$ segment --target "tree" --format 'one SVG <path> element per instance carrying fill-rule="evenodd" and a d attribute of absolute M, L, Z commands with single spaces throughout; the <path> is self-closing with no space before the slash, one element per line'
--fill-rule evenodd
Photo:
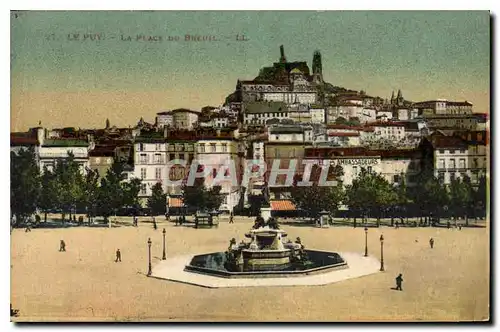
<path fill-rule="evenodd" d="M 486 216 L 487 209 L 489 205 L 488 202 L 488 185 L 487 180 L 485 176 L 481 176 L 483 177 L 479 178 L 479 182 L 478 186 L 474 192 L 474 202 L 479 216 L 482 217 Z"/>
<path fill-rule="evenodd" d="M 152 187 L 152 193 L 151 197 L 148 198 L 148 207 L 151 211 L 153 215 L 164 215 L 166 211 L 166 195 L 163 190 L 162 186 L 163 185 L 159 182 Z"/>
<path fill-rule="evenodd" d="M 219 186 L 214 186 L 209 189 L 206 188 L 203 178 L 197 178 L 192 186 L 183 185 L 183 200 L 184 204 L 191 208 L 196 208 L 196 210 L 211 210 L 218 209 L 222 203 L 224 198 L 221 192 L 222 188 Z"/>
<path fill-rule="evenodd" d="M 205 205 L 206 209 L 211 210 L 218 210 L 220 207 L 224 199 L 223 195 L 221 193 L 222 187 L 220 186 L 214 186 L 205 192 L 206 196 L 205 200 Z"/>
<path fill-rule="evenodd" d="M 346 123 L 347 125 L 352 126 L 360 126 L 360 121 L 358 117 L 350 117 L 348 121 Z"/>
<path fill-rule="evenodd" d="M 61 210 L 63 223 L 64 221 L 66 212 L 69 212 L 70 220 L 72 211 L 75 209 L 77 204 L 81 201 L 84 194 L 84 182 L 82 173 L 79 165 L 75 160 L 73 153 L 68 152 L 68 157 L 57 162 L 54 169 L 54 173 L 60 189 L 58 202 Z"/>
<path fill-rule="evenodd" d="M 335 123 L 337 125 L 344 125 L 348 123 L 347 119 L 341 116 L 340 116 L 336 118 Z"/>
<path fill-rule="evenodd" d="M 459 216 L 465 216 L 466 225 L 468 225 L 468 217 L 473 206 L 474 202 L 474 192 L 469 178 L 467 176 L 462 179 L 457 178 L 451 181 L 449 188 L 450 203 L 450 212 L 455 218 Z"/>
<path fill-rule="evenodd" d="M 116 215 L 118 210 L 123 206 L 124 198 L 124 194 L 122 184 L 122 182 L 125 178 L 123 172 L 123 165 L 119 162 L 114 162 L 110 168 L 109 168 L 105 177 L 101 179 L 101 185 L 98 192 L 99 201 L 98 208 L 99 214 L 103 216 L 106 221 L 112 214 Z"/>
<path fill-rule="evenodd" d="M 319 180 L 321 172 L 321 168 L 316 166 L 312 168 L 310 178 L 312 185 L 310 186 L 298 186 L 299 177 L 297 175 L 294 179 L 294 185 L 291 189 L 291 197 L 296 207 L 305 211 L 308 215 L 316 220 L 318 220 L 321 211 L 327 211 L 333 214 L 337 211 L 340 203 L 344 197 L 344 193 L 342 185 L 339 179 L 343 174 L 343 171 L 341 167 L 329 168 L 329 175 L 326 180 L 331 181 L 338 180 L 335 186 L 319 186 Z"/>
<path fill-rule="evenodd" d="M 186 206 L 190 208 L 195 208 L 199 210 L 203 209 L 206 205 L 205 199 L 206 197 L 206 189 L 204 183 L 204 179 L 196 178 L 192 186 L 189 186 L 185 183 L 182 188 L 183 196 L 183 201 Z"/>
<path fill-rule="evenodd" d="M 17 153 L 11 152 L 11 171 L 10 178 L 11 194 L 10 198 L 11 212 L 15 217 L 15 222 L 13 226 L 16 227 L 22 223 L 31 215 L 36 212 L 40 191 L 40 175 L 33 147 L 28 149 L 22 149 Z"/>
<path fill-rule="evenodd" d="M 141 179 L 134 178 L 127 182 L 122 182 L 122 188 L 124 196 L 124 201 L 123 203 L 125 206 L 133 208 L 134 212 L 134 216 L 137 214 L 140 207 L 139 197 L 138 197 L 141 187 L 141 183 L 142 183 Z"/>
<path fill-rule="evenodd" d="M 408 218 L 408 214 L 409 206 L 411 205 L 412 201 L 409 196 L 408 188 L 406 182 L 406 175 L 402 174 L 400 183 L 395 189 L 395 199 L 391 201 L 392 205 L 390 206 L 391 214 L 391 227 L 394 223 L 394 217 L 396 216 L 400 218 L 402 224 L 404 224 L 404 215 Z"/>
<path fill-rule="evenodd" d="M 38 208 L 44 213 L 44 222 L 48 221 L 47 220 L 47 213 L 55 209 L 60 205 L 59 202 L 61 195 L 61 189 L 60 185 L 57 180 L 56 175 L 45 166 L 43 170 L 43 174 L 41 176 L 41 190 L 38 204 Z"/>
<path fill-rule="evenodd" d="M 351 185 L 347 187 L 346 194 L 346 204 L 356 213 L 360 213 L 362 217 L 376 216 L 378 225 L 380 223 L 380 219 L 384 214 L 386 210 L 396 202 L 397 198 L 396 192 L 389 182 L 382 176 L 374 172 L 368 172 L 366 169 L 362 168 L 359 178 L 354 179 Z"/>
<path fill-rule="evenodd" d="M 422 217 L 424 217 L 424 222 L 427 223 L 428 218 L 433 215 L 438 217 L 443 215 L 449 204 L 449 196 L 445 186 L 434 176 L 431 170 L 425 170 L 417 176 L 415 185 L 409 193 L 409 197 L 413 202 L 416 209 L 422 221 Z"/>
<path fill-rule="evenodd" d="M 84 194 L 82 199 L 81 204 L 86 210 L 89 224 L 92 222 L 92 218 L 96 216 L 99 200 L 99 174 L 97 170 L 94 171 L 89 168 L 85 177 L 84 186 Z"/>

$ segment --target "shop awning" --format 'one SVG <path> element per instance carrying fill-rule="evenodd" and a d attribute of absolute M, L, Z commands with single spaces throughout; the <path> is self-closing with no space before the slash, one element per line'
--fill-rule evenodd
<path fill-rule="evenodd" d="M 274 200 L 270 202 L 272 212 L 273 211 L 292 211 L 296 210 L 296 208 L 292 201 L 288 200 Z"/>

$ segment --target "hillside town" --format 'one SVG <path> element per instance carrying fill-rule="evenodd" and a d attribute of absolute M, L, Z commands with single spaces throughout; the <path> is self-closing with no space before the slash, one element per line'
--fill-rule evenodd
<path fill-rule="evenodd" d="M 319 160 L 322 167 L 326 165 L 341 168 L 335 179 L 344 186 L 349 186 L 364 172 L 380 174 L 391 186 L 414 186 L 418 175 L 425 171 L 430 171 L 442 185 L 448 186 L 459 179 L 468 178 L 472 186 L 477 188 L 484 177 L 488 175 L 489 155 L 489 115 L 473 108 L 473 104 L 465 100 L 451 100 L 435 98 L 428 100 L 406 100 L 402 90 L 389 91 L 386 97 L 372 96 L 366 91 L 357 91 L 330 84 L 324 80 L 320 50 L 313 53 L 311 68 L 306 61 L 290 61 L 281 45 L 279 57 L 271 66 L 263 67 L 254 79 L 241 78 L 236 82 L 235 88 L 219 106 L 207 106 L 198 110 L 181 108 L 159 111 L 153 121 L 147 121 L 138 114 L 138 123 L 127 127 L 118 127 L 103 118 L 103 128 L 61 128 L 45 128 L 41 119 L 38 127 L 22 132 L 11 132 L 11 151 L 17 153 L 24 149 L 32 149 L 40 172 L 53 171 L 59 161 L 71 157 L 79 166 L 83 175 L 92 170 L 102 179 L 116 162 L 123 166 L 124 182 L 140 179 L 139 202 L 144 209 L 159 183 L 166 198 L 166 210 L 173 214 L 185 208 L 182 185 L 171 185 L 173 180 L 185 180 L 194 161 L 206 171 L 205 184 L 210 189 L 220 167 L 230 162 L 235 166 L 236 178 L 241 179 L 249 161 L 254 163 L 256 173 L 245 186 L 232 183 L 221 185 L 221 203 L 217 210 L 231 214 L 247 214 L 256 200 L 274 211 L 293 214 L 299 208 L 292 198 L 290 180 L 286 181 L 286 171 L 291 169 L 298 175 L 304 174 L 308 161 Z M 282 171 L 276 180 L 270 182 L 270 173 L 273 169 Z M 186 161 L 172 167 L 173 160 Z M 258 173 L 259 163 L 265 171 Z M 348 210 L 348 206 L 344 203 L 341 209 Z"/>

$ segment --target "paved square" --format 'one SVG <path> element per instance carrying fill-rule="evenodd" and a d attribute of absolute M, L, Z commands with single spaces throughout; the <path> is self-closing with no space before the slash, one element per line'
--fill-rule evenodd
<path fill-rule="evenodd" d="M 319 286 L 216 288 L 206 288 L 154 278 L 147 278 L 147 238 L 152 238 L 153 267 L 160 263 L 162 252 L 162 227 L 167 228 L 167 257 L 179 257 L 191 253 L 224 251 L 232 237 L 240 241 L 253 223 L 253 219 L 236 218 L 233 225 L 222 219 L 218 229 L 197 229 L 160 222 L 156 232 L 150 224 L 142 224 L 138 227 L 97 228 L 79 227 L 60 229 L 35 229 L 27 234 L 21 228 L 12 232 L 11 269 L 11 300 L 13 307 L 20 310 L 19 321 L 168 321 L 401 321 L 430 320 L 447 321 L 480 320 L 489 318 L 489 228 L 465 228 L 461 230 L 438 228 L 371 228 L 368 233 L 369 255 L 379 259 L 380 251 L 379 236 L 384 235 L 384 257 L 386 272 Z M 322 250 L 363 253 L 365 236 L 362 228 L 334 227 L 323 229 L 306 226 L 282 225 L 291 239 L 299 236 L 307 248 Z M 399 273 L 404 274 L 403 292 L 391 290 Z M 123 262 L 114 263 L 115 251 L 120 248 Z M 58 252 L 60 239 L 65 240 L 67 252 Z M 430 249 L 428 241 L 432 236 L 435 240 L 434 249 Z"/>

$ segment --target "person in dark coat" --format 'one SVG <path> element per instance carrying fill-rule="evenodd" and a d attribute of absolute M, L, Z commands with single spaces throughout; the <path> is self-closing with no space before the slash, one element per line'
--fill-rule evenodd
<path fill-rule="evenodd" d="M 153 224 L 154 230 L 157 230 L 157 225 L 155 217 L 153 217 Z"/>
<path fill-rule="evenodd" d="M 432 238 L 430 238 L 429 242 L 431 249 L 433 248 L 434 244 L 434 239 Z"/>
<path fill-rule="evenodd" d="M 67 245 L 65 244 L 64 240 L 61 240 L 60 243 L 60 247 L 59 251 L 62 252 L 66 252 L 65 246 Z"/>
<path fill-rule="evenodd" d="M 232 211 L 230 214 L 229 224 L 230 223 L 234 223 L 234 216 Z"/>
<path fill-rule="evenodd" d="M 396 279 L 396 290 L 402 291 L 402 283 L 403 281 L 402 274 L 399 274 Z"/>
<path fill-rule="evenodd" d="M 116 253 L 116 257 L 115 262 L 121 262 L 121 254 L 120 249 L 117 249 Z"/>

